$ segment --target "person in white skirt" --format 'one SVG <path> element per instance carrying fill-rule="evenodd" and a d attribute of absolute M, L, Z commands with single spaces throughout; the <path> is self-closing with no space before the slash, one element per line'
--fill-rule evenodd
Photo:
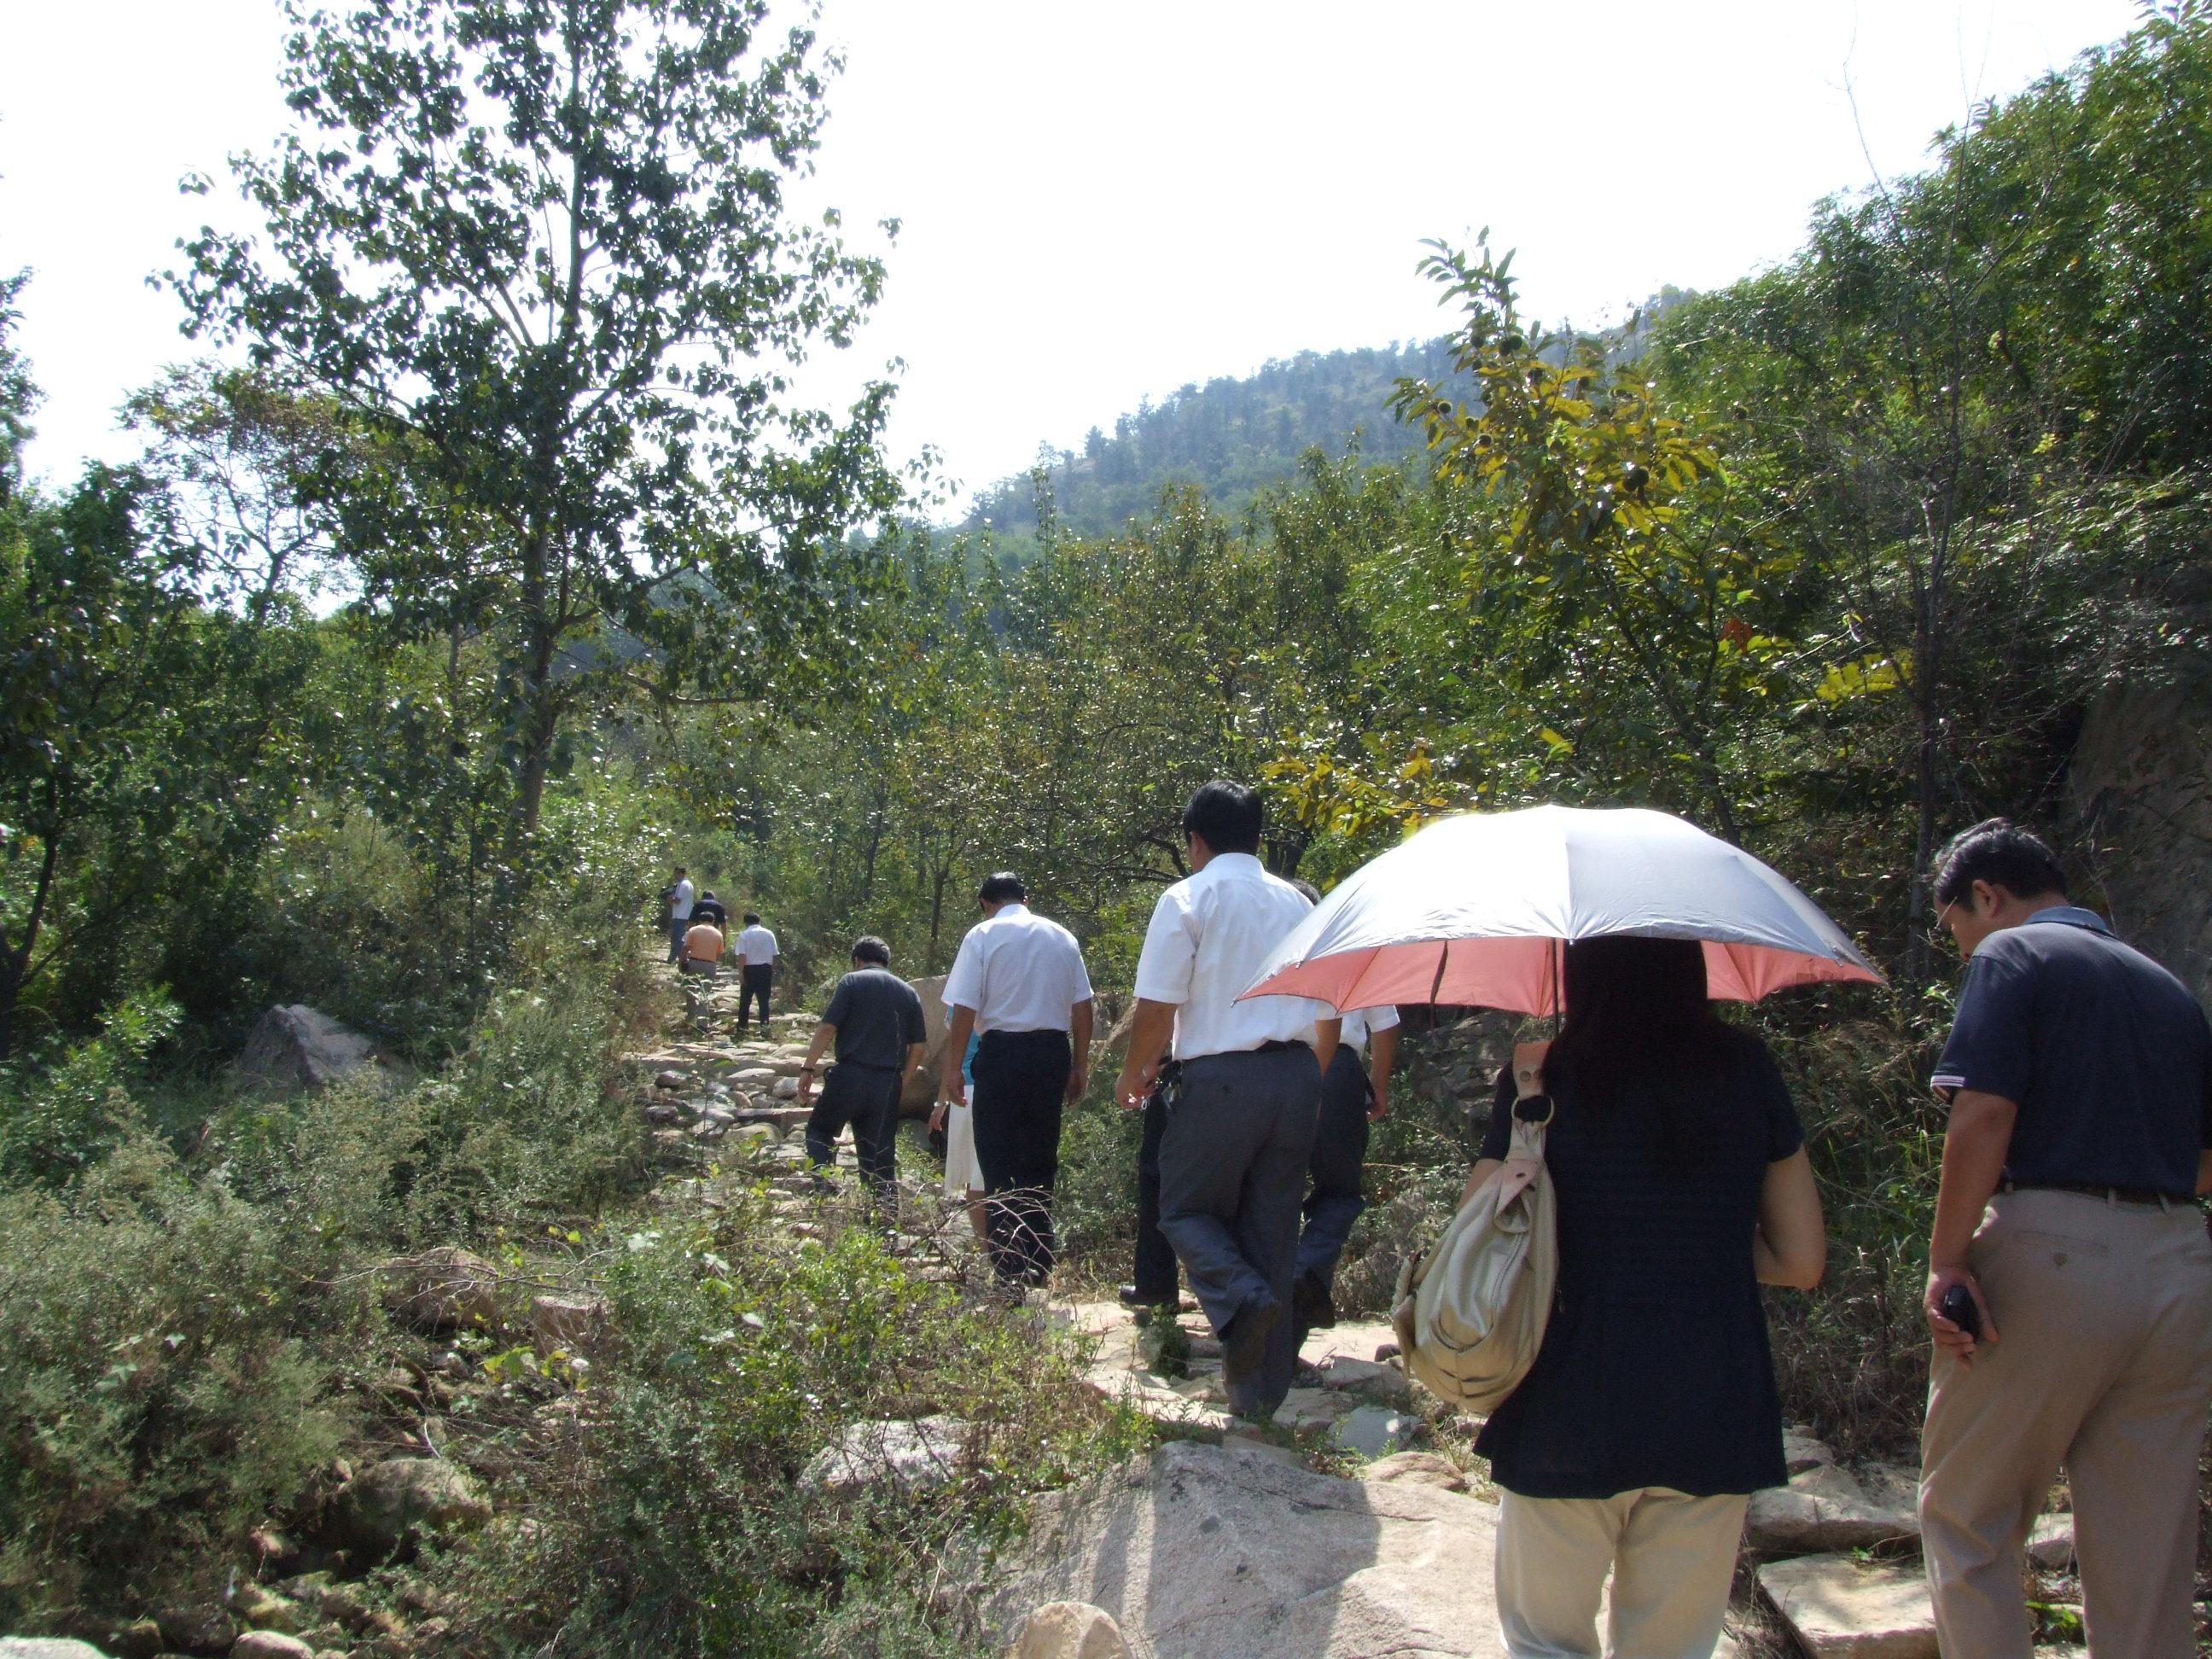
<path fill-rule="evenodd" d="M 981 1034 L 971 1034 L 963 1061 L 963 1097 L 957 1102 L 940 1099 L 934 1106 L 927 1127 L 933 1133 L 943 1129 L 946 1138 L 945 1193 L 949 1199 L 964 1199 L 969 1217 L 979 1241 L 987 1242 L 983 1178 L 975 1148 L 972 1111 L 972 1064 Z"/>

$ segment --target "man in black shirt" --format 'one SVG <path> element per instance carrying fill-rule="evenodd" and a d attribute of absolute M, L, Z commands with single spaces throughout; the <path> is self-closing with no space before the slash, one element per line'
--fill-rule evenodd
<path fill-rule="evenodd" d="M 1964 831 L 1945 850 L 1934 887 L 1939 921 L 1969 957 L 1954 1026 L 1932 1081 L 1950 1106 L 1925 1303 L 1935 1346 L 1920 1498 L 1923 1542 L 1942 1651 L 1978 1659 L 2029 1659 L 2033 1644 L 2021 1578 L 2025 1538 L 2062 1464 L 2069 1474 L 2089 1645 L 2100 1659 L 2155 1659 L 2192 1652 L 2198 1461 L 2212 1399 L 2212 1244 L 2193 1198 L 2212 1182 L 2212 1032 L 2203 1010 L 2174 975 L 2115 939 L 2100 916 L 2069 903 L 2063 876 L 2045 843 L 1999 818 Z"/>
<path fill-rule="evenodd" d="M 836 1060 L 805 1127 L 809 1159 L 818 1168 L 834 1164 L 836 1142 L 848 1124 L 853 1128 L 860 1170 L 879 1206 L 892 1199 L 895 1169 L 895 1131 L 906 1079 L 920 1069 L 927 1051 L 927 1031 L 921 1003 L 913 988 L 890 972 L 889 946 L 880 939 L 863 936 L 852 948 L 852 971 L 840 980 L 812 1038 L 799 1079 L 799 1103 L 808 1105 L 821 1055 L 834 1042 Z"/>

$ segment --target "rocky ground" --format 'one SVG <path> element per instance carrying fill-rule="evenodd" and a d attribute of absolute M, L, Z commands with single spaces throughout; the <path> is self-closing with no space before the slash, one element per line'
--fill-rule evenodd
<path fill-rule="evenodd" d="M 1039 1499 L 1024 1534 L 993 1553 L 980 1545 L 944 1565 L 939 1597 L 980 1631 L 985 1650 L 1032 1659 L 1322 1659 L 1326 1656 L 1458 1656 L 1498 1650 L 1491 1565 L 1498 1510 L 1471 1442 L 1479 1423 L 1454 1415 L 1406 1376 L 1388 1324 L 1345 1322 L 1307 1341 L 1297 1385 L 1270 1423 L 1243 1422 L 1226 1411 L 1218 1345 L 1194 1311 L 1139 1319 L 1115 1303 L 1030 1292 L 1026 1303 L 1038 1342 L 1074 1345 L 1091 1388 L 1152 1420 L 1155 1449 L 1106 1479 Z M 448 1249 L 386 1264 L 384 1302 L 396 1321 L 420 1333 L 422 1362 L 385 1380 L 397 1416 L 420 1428 L 372 1461 L 333 1468 L 325 1527 L 314 1540 L 266 1538 L 264 1581 L 232 1584 L 221 1603 L 149 1610 L 99 1644 L 0 1638 L 0 1659 L 154 1659 L 170 1655 L 291 1659 L 440 1650 L 440 1608 L 372 1606 L 349 1581 L 358 1560 L 379 1559 L 413 1535 L 483 1524 L 490 1513 L 467 1457 L 468 1401 L 500 1364 L 570 1364 L 592 1352 L 607 1312 L 592 1297 L 552 1285 L 528 1298 L 526 1346 L 487 1359 L 447 1334 L 517 1319 L 511 1271 Z M 1846 1467 L 1809 1434 L 1791 1434 L 1791 1485 L 1754 1498 L 1724 1654 L 1935 1659 L 1936 1648 L 1918 1553 L 1911 1470 Z M 686 1007 L 665 1041 L 629 1059 L 623 1086 L 648 1124 L 667 1173 L 649 1202 L 665 1214 L 714 1209 L 765 1184 L 776 1227 L 801 1240 L 858 1206 L 849 1144 L 841 1147 L 838 1191 L 826 1197 L 807 1171 L 795 1092 L 811 1017 L 788 1013 L 741 1041 L 733 1030 L 735 986 L 683 982 Z M 948 1412 L 917 1410 L 914 1416 L 854 1425 L 805 1469 L 799 1486 L 835 1501 L 878 1481 L 919 1488 L 957 1478 L 969 1451 L 969 1427 Z M 908 1133 L 901 1157 L 909 1173 L 893 1244 L 918 1275 L 999 1298 L 960 1206 L 940 1197 L 917 1135 Z M 2069 1517 L 2051 1514 L 2036 1531 L 2037 1597 L 2062 1631 L 2075 1591 Z"/>

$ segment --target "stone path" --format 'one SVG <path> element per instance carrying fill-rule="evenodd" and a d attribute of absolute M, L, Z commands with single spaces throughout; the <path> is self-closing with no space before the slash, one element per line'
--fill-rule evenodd
<path fill-rule="evenodd" d="M 1351 1322 L 1313 1334 L 1302 1350 L 1299 1379 L 1270 1424 L 1243 1423 L 1227 1410 L 1219 1346 L 1198 1313 L 1146 1322 L 1114 1301 L 1060 1298 L 1042 1303 L 1042 1317 L 1082 1345 L 1088 1384 L 1153 1419 L 1164 1439 L 1154 1453 L 1098 1486 L 1042 1499 L 1032 1528 L 1003 1560 L 967 1562 L 968 1592 L 998 1640 L 1044 1655 L 1043 1629 L 1112 1630 L 1136 1659 L 1322 1659 L 1322 1656 L 1467 1654 L 1496 1648 L 1490 1561 L 1497 1517 L 1485 1483 L 1430 1446 L 1443 1410 L 1406 1376 L 1389 1324 Z M 1850 1470 L 1807 1432 L 1786 1437 L 1790 1485 L 1754 1497 L 1746 1528 L 1763 1607 L 1732 1614 L 1782 1627 L 1814 1659 L 1936 1659 L 1936 1648 L 1918 1548 L 1913 1471 L 1875 1466 Z M 801 1237 L 817 1230 L 819 1199 L 807 1176 L 796 1083 L 813 1016 L 787 1012 L 742 1042 L 734 1036 L 735 981 L 684 983 L 688 1012 L 676 1037 L 629 1060 L 639 1107 L 672 1162 L 712 1164 L 748 1183 L 767 1176 L 782 1225 Z M 813 1476 L 819 1483 L 926 1478 L 964 1425 L 937 1419 L 855 1425 L 857 1440 Z M 922 1273 L 981 1288 L 989 1278 L 961 1209 L 927 1187 L 907 1191 L 896 1248 L 922 1258 Z M 2046 1516 L 2033 1540 L 2042 1595 L 2072 1601 L 2070 1517 Z M 664 1201 L 714 1206 L 718 1181 L 696 1175 L 668 1183 Z M 1103 1608 L 1103 1622 L 1058 1613 L 1025 1633 L 1027 1613 L 1046 1603 Z"/>

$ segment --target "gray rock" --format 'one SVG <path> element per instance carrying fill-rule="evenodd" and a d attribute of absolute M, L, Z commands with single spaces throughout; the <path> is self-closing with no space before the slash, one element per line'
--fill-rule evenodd
<path fill-rule="evenodd" d="M 1421 1427 L 1420 1419 L 1381 1405 L 1363 1405 L 1334 1424 L 1329 1431 L 1330 1441 L 1340 1447 L 1368 1457 L 1380 1457 L 1402 1450 Z"/>
<path fill-rule="evenodd" d="M 1274 1424 L 1294 1431 L 1330 1426 L 1355 1410 L 1354 1401 L 1346 1395 L 1318 1388 L 1291 1388 L 1272 1418 Z"/>
<path fill-rule="evenodd" d="M 500 1316 L 497 1301 L 498 1271 L 489 1261 L 455 1247 L 441 1247 L 386 1262 L 379 1270 L 382 1303 L 388 1312 L 423 1331 L 436 1333 L 462 1328 L 483 1328 L 496 1325 Z"/>
<path fill-rule="evenodd" d="M 239 1627 L 228 1612 L 222 1606 L 210 1603 L 167 1607 L 158 1610 L 155 1617 L 164 1641 L 174 1648 L 195 1654 L 222 1654 L 235 1640 Z"/>
<path fill-rule="evenodd" d="M 771 1087 L 777 1077 L 777 1072 L 771 1066 L 756 1066 L 739 1070 L 732 1075 L 732 1083 L 741 1091 L 754 1091 Z"/>
<path fill-rule="evenodd" d="M 1760 1586 L 1814 1659 L 1940 1659 L 1933 1613 L 1924 1570 L 1917 1562 L 1905 1566 L 1863 1564 L 1844 1555 L 1820 1555 L 1761 1566 L 1758 1575 Z"/>
<path fill-rule="evenodd" d="M 258 1630 L 242 1633 L 230 1650 L 230 1659 L 313 1659 L 315 1650 L 307 1643 L 294 1636 L 273 1631 Z"/>
<path fill-rule="evenodd" d="M 1287 1466 L 1243 1446 L 1176 1441 L 1103 1480 L 1037 1499 L 1030 1528 L 987 1575 L 976 1563 L 984 1622 L 1003 1644 L 1041 1601 L 1084 1601 L 1111 1614 L 1137 1659 L 1454 1659 L 1496 1650 L 1499 1638 L 1492 1589 L 1496 1510 L 1472 1499 L 1415 1485 L 1364 1485 Z"/>
<path fill-rule="evenodd" d="M 608 1304 L 602 1298 L 539 1296 L 532 1302 L 532 1334 L 540 1352 L 564 1351 L 573 1353 L 594 1353 L 605 1346 L 611 1316 Z"/>
<path fill-rule="evenodd" d="M 339 1527 L 348 1542 L 368 1555 L 382 1557 L 411 1545 L 423 1531 L 478 1527 L 490 1517 L 491 1509 L 465 1471 L 443 1458 L 392 1458 L 368 1468 L 346 1485 L 337 1499 Z"/>
<path fill-rule="evenodd" d="M 1818 1464 L 1793 1478 L 1788 1486 L 1761 1491 L 1752 1496 L 1747 1525 L 1747 1541 L 1761 1554 L 1803 1554 L 1852 1550 L 1918 1534 L 1918 1519 L 1910 1508 L 1900 1508 L 1876 1500 L 1850 1472 L 1832 1464 Z"/>
<path fill-rule="evenodd" d="M 7 1637 L 0 1638 L 0 1659 L 108 1659 L 100 1650 L 82 1641 L 61 1638 Z"/>
<path fill-rule="evenodd" d="M 1818 1467 L 1834 1464 L 1834 1453 L 1825 1443 L 1806 1433 L 1785 1431 L 1783 1439 L 1785 1464 L 1789 1474 L 1794 1476 Z"/>
<path fill-rule="evenodd" d="M 777 1078 L 770 1088 L 769 1092 L 772 1098 L 781 1100 L 796 1100 L 799 1089 L 799 1079 L 796 1075 Z"/>
<path fill-rule="evenodd" d="M 1467 1482 L 1464 1474 L 1443 1455 L 1425 1451 L 1401 1451 L 1376 1459 L 1358 1471 L 1358 1476 L 1364 1482 L 1409 1484 L 1430 1486 L 1448 1492 L 1466 1492 Z"/>
<path fill-rule="evenodd" d="M 1006 1659 L 1132 1659 L 1132 1651 L 1114 1619 L 1102 1609 L 1082 1602 L 1058 1601 L 1045 1604 L 1031 1612 L 1008 1651 Z"/>
<path fill-rule="evenodd" d="M 2039 1516 L 2031 1531 L 2027 1547 L 2027 1556 L 2038 1566 L 2051 1571 L 2065 1571 L 2073 1566 L 2075 1557 L 2075 1528 L 2073 1514 L 2062 1512 Z"/>
<path fill-rule="evenodd" d="M 365 1081 L 388 1089 L 398 1080 L 369 1037 L 304 1004 L 272 1006 L 255 1026 L 236 1065 L 239 1079 L 246 1087 L 278 1092 L 317 1092 L 342 1081 Z"/>
<path fill-rule="evenodd" d="M 1324 1388 L 1355 1392 L 1393 1407 L 1406 1407 L 1413 1404 L 1413 1386 L 1410 1379 L 1396 1367 L 1342 1355 L 1332 1356 L 1322 1367 Z"/>
<path fill-rule="evenodd" d="M 890 1482 L 908 1490 L 921 1490 L 949 1484 L 965 1470 L 971 1425 L 949 1415 L 939 1414 L 916 1419 L 848 1424 L 838 1439 L 816 1454 L 799 1477 L 801 1488 L 832 1497 L 844 1497 L 875 1484 Z"/>

